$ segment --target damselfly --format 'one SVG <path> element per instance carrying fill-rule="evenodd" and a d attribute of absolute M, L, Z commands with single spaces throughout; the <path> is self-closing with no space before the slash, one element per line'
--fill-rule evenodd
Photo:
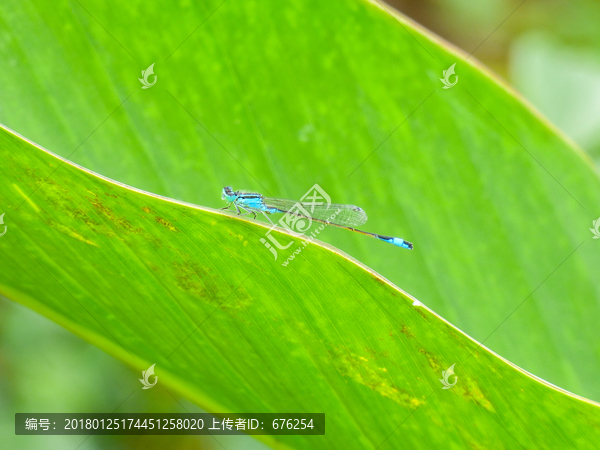
<path fill-rule="evenodd" d="M 266 197 L 258 193 L 246 191 L 234 191 L 228 186 L 223 188 L 222 199 L 230 203 L 222 209 L 229 209 L 233 203 L 238 215 L 244 215 L 253 214 L 255 219 L 258 213 L 262 213 L 269 222 L 274 225 L 267 214 L 278 213 L 287 214 L 343 228 L 375 238 L 406 249 L 413 249 L 413 244 L 400 238 L 381 235 L 359 230 L 354 227 L 364 224 L 367 220 L 367 215 L 360 207 L 344 204 L 318 204 Z"/>

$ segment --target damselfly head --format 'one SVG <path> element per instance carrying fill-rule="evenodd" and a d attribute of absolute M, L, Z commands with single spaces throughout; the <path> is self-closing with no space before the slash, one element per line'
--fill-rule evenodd
<path fill-rule="evenodd" d="M 232 196 L 235 194 L 230 186 L 226 186 L 223 188 L 222 195 L 222 200 L 227 200 L 227 198 Z"/>

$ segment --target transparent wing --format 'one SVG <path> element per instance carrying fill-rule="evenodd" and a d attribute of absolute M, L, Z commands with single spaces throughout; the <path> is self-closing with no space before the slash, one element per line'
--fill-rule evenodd
<path fill-rule="evenodd" d="M 290 212 L 295 214 L 304 215 L 306 211 L 309 216 L 317 220 L 328 221 L 333 224 L 349 227 L 355 227 L 364 224 L 368 218 L 367 214 L 359 206 L 345 204 L 315 205 L 311 203 L 275 198 L 264 198 L 265 205 L 270 208 L 275 208 L 283 212 Z"/>

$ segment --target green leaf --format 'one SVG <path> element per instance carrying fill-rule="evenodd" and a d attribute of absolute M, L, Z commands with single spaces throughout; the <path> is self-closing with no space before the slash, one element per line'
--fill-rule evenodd
<path fill-rule="evenodd" d="M 400 448 L 462 448 L 464 444 L 490 448 L 548 448 L 552 446 L 590 448 L 600 437 L 600 410 L 595 404 L 562 391 L 520 370 L 478 344 L 368 268 L 329 247 L 273 231 L 279 241 L 293 239 L 293 248 L 302 250 L 284 269 L 259 242 L 268 228 L 253 221 L 205 208 L 183 204 L 118 184 L 62 160 L 3 128 L 0 133 L 0 168 L 7 182 L 0 195 L 2 205 L 11 205 L 6 219 L 7 233 L 0 241 L 5 263 L 0 278 L 0 293 L 40 312 L 141 371 L 153 364 L 162 382 L 211 412 L 325 412 L 327 434 L 319 437 L 284 436 L 260 438 L 278 448 L 352 448 L 363 447 Z M 443 390 L 438 377 L 453 364 L 457 379 L 454 388 Z"/>
<path fill-rule="evenodd" d="M 370 216 L 367 230 L 412 240 L 418 250 L 408 256 L 357 235 L 327 229 L 321 236 L 410 292 L 451 322 L 518 365 L 573 392 L 600 400 L 600 357 L 596 329 L 600 319 L 600 284 L 592 269 L 600 264 L 600 254 L 591 238 L 588 228 L 599 213 L 600 183 L 589 162 L 496 81 L 483 74 L 472 59 L 444 47 L 401 17 L 395 18 L 372 3 L 354 0 L 312 1 L 308 0 L 227 2 L 211 1 L 201 4 L 92 1 L 57 5 L 39 0 L 26 10 L 19 2 L 0 5 L 0 17 L 10 32 L 0 50 L 11 70 L 0 71 L 0 121 L 28 138 L 94 171 L 139 188 L 192 203 L 218 207 L 223 184 L 293 199 L 301 197 L 316 181 L 337 201 L 361 205 Z M 442 89 L 441 73 L 455 62 L 459 81 L 453 89 Z M 157 83 L 144 91 L 137 78 L 153 62 Z"/>
<path fill-rule="evenodd" d="M 142 189 L 197 204 L 219 206 L 219 192 L 225 184 L 283 197 L 299 198 L 317 181 L 336 201 L 361 205 L 370 216 L 367 230 L 413 240 L 416 250 L 410 253 L 341 229 L 326 230 L 318 236 L 353 256 L 403 288 L 464 331 L 514 363 L 555 384 L 591 398 L 600 399 L 600 352 L 597 339 L 600 287 L 593 269 L 600 264 L 600 256 L 589 230 L 600 200 L 599 179 L 586 159 L 504 87 L 481 71 L 469 57 L 453 52 L 404 19 L 392 17 L 374 4 L 353 0 L 249 1 L 239 4 L 230 1 L 186 4 L 135 2 L 84 2 L 58 5 L 40 1 L 0 4 L 0 20 L 7 30 L 0 52 L 9 69 L 0 71 L 0 120 L 34 141 L 101 174 Z M 56 279 L 68 290 L 84 287 L 92 299 L 116 274 L 127 273 L 126 301 L 142 292 L 127 258 L 109 273 L 106 258 L 92 262 L 86 252 L 70 255 L 72 267 L 91 266 L 103 280 L 79 287 L 69 272 Z M 74 225 L 63 215 L 72 208 L 71 217 L 91 201 L 83 196 L 81 201 L 48 206 L 48 216 L 31 225 L 27 235 L 42 247 L 38 259 L 47 253 L 35 237 L 49 227 L 68 239 Z M 98 231 L 110 218 L 90 223 L 83 240 L 118 239 L 126 222 Z M 47 188 L 63 189 L 63 167 L 52 173 L 45 165 L 37 182 L 51 176 L 30 199 L 36 205 Z M 38 184 L 31 182 L 31 191 L 6 190 L 7 224 L 14 209 L 34 208 L 27 202 L 18 207 Z M 207 261 L 230 258 L 231 247 L 213 241 L 205 251 Z M 443 90 L 439 77 L 454 62 L 459 80 L 453 89 Z M 157 84 L 143 91 L 137 78 L 153 62 Z M 12 299 L 35 285 L 7 277 Z M 258 242 L 256 254 L 245 251 L 244 265 L 272 257 Z M 473 431 L 468 418 L 461 421 L 456 436 Z M 201 258 L 190 241 L 182 259 Z M 277 272 L 276 283 L 294 285 L 287 272 Z M 231 272 L 226 285 L 232 292 L 242 275 Z M 336 311 L 338 321 L 352 313 L 344 303 Z M 259 397 L 239 390 L 240 400 L 250 402 Z M 360 431 L 378 434 L 388 422 Z M 166 283 L 158 292 L 165 292 L 183 288 Z M 255 240 L 265 235 L 247 224 Z M 422 414 L 420 407 L 399 431 Z M 51 291 L 30 299 L 41 304 Z M 217 288 L 193 286 L 207 295 Z M 442 371 L 455 361 L 444 357 Z M 184 271 L 182 285 L 195 274 Z M 450 424 L 442 414 L 435 423 Z M 119 214 L 131 224 L 134 218 Z"/>

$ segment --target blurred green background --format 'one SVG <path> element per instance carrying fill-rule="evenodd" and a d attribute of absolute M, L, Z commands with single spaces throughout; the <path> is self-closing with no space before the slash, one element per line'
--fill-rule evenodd
<path fill-rule="evenodd" d="M 466 0 L 422 0 L 418 1 L 388 0 L 389 4 L 448 41 L 484 63 L 516 90 L 589 154 L 598 165 L 600 161 L 600 26 L 600 2 L 593 0 L 506 1 L 502 0 L 487 0 L 475 2 Z"/>
<path fill-rule="evenodd" d="M 600 21 L 600 2 L 592 0 L 501 1 L 431 0 L 408 1 L 390 0 L 390 4 L 414 20 L 481 61 L 512 86 L 591 156 L 598 165 L 600 161 Z M 114 410 L 138 384 L 139 374 L 45 318 L 0 296 L 0 429 L 4 436 L 14 434 L 14 412 L 104 412 Z M 264 445 L 247 437 L 222 437 L 213 438 L 152 436 L 148 437 L 124 436 L 109 440 L 76 436 L 58 436 L 51 438 L 27 439 L 28 448 L 78 448 L 82 449 L 111 448 L 121 449 L 186 448 L 265 449 Z M 122 412 L 199 412 L 197 407 L 178 397 L 178 402 L 159 384 L 145 395 L 132 395 Z"/>

